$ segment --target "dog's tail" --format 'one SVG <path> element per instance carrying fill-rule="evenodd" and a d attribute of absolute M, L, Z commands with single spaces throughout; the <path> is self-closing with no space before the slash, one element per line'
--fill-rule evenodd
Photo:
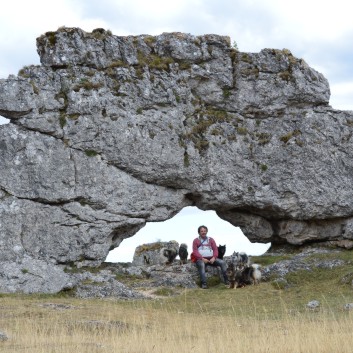
<path fill-rule="evenodd" d="M 262 276 L 261 274 L 261 270 L 260 272 L 261 265 L 257 264 L 252 264 L 251 266 L 253 270 L 252 275 L 254 282 L 254 284 L 256 284 L 260 282 Z"/>

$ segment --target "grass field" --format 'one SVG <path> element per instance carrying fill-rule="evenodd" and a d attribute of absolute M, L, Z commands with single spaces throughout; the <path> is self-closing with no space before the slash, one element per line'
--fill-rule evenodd
<path fill-rule="evenodd" d="M 164 294 L 149 300 L 81 299 L 59 295 L 1 295 L 0 300 L 0 330 L 8 335 L 8 340 L 0 342 L 0 352 L 43 352 L 73 353 L 114 352 L 143 353 L 152 352 L 171 353 L 198 352 L 219 353 L 224 352 L 287 353 L 351 353 L 353 348 L 353 311 L 343 309 L 346 303 L 353 303 L 353 288 L 351 283 L 343 280 L 352 274 L 351 261 L 346 265 L 331 269 L 317 269 L 289 275 L 287 279 L 291 286 L 286 289 L 278 288 L 270 282 L 262 282 L 260 285 L 231 290 L 222 285 L 217 285 L 207 290 L 197 289 L 178 289 L 174 292 L 169 290 L 156 289 L 155 294 Z M 321 303 L 317 309 L 311 310 L 305 305 L 312 300 L 317 300 Z M 349 259 L 351 252 L 344 252 L 341 256 Z"/>

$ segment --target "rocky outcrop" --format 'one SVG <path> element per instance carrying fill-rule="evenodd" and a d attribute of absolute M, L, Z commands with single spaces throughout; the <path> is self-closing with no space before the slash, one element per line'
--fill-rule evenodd
<path fill-rule="evenodd" d="M 143 244 L 137 247 L 136 247 L 133 258 L 132 265 L 136 266 L 140 266 L 161 265 L 172 264 L 177 256 L 179 251 L 179 243 L 174 240 L 167 242 L 162 242 L 160 241 L 152 243 Z"/>
<path fill-rule="evenodd" d="M 232 48 L 228 37 L 213 35 L 196 36 L 180 33 L 118 37 L 102 29 L 87 33 L 77 28 L 62 28 L 55 32 L 49 32 L 36 39 L 42 65 L 24 67 L 19 74 L 0 81 L 0 115 L 10 119 L 10 124 L 0 126 L 0 292 L 23 291 L 26 275 L 32 291 L 54 292 L 75 285 L 63 270 L 67 266 L 96 266 L 104 261 L 109 251 L 119 245 L 123 239 L 132 236 L 149 221 L 161 221 L 172 217 L 184 207 L 194 205 L 201 209 L 214 209 L 220 217 L 241 228 L 250 241 L 298 245 L 317 242 L 353 248 L 353 190 L 351 186 L 353 171 L 352 145 L 353 113 L 335 110 L 329 106 L 329 84 L 323 76 L 286 50 L 265 49 L 258 53 L 242 53 Z"/>

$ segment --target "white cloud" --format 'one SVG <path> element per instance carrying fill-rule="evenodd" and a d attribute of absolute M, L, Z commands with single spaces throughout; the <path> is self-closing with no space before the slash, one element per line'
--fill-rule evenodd
<path fill-rule="evenodd" d="M 293 4 L 280 0 L 268 0 L 263 3 L 271 8 L 271 12 L 275 15 L 278 22 L 283 32 L 284 37 L 295 34 L 300 38 L 308 38 L 312 41 L 325 39 L 326 42 L 334 41 L 345 35 L 345 33 L 350 32 L 352 28 L 351 13 L 351 4 L 345 0 L 338 0 L 334 1 L 328 0 L 296 0 Z"/>
<path fill-rule="evenodd" d="M 333 108 L 338 107 L 342 110 L 352 110 L 353 112 L 353 81 L 349 82 L 343 82 L 331 85 L 331 90 L 332 98 L 330 102 Z"/>

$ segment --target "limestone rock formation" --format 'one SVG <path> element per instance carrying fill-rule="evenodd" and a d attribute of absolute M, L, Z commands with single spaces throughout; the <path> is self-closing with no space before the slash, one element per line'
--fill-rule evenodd
<path fill-rule="evenodd" d="M 250 241 L 298 245 L 317 242 L 353 248 L 353 151 L 352 146 L 353 112 L 334 110 L 329 104 L 329 84 L 323 76 L 286 50 L 265 49 L 258 53 L 242 53 L 232 48 L 228 37 L 213 35 L 194 36 L 182 33 L 166 33 L 156 36 L 145 35 L 120 37 L 102 29 L 87 33 L 77 28 L 61 28 L 56 32 L 49 32 L 36 39 L 41 66 L 26 66 L 16 75 L 0 80 L 0 115 L 10 119 L 10 124 L 0 126 L 0 292 L 37 291 L 55 292 L 76 285 L 73 277 L 64 272 L 65 266 L 96 266 L 104 261 L 109 251 L 119 245 L 123 239 L 132 236 L 149 221 L 161 221 L 171 218 L 185 206 L 194 205 L 203 210 L 214 209 L 220 217 L 241 228 Z"/>
<path fill-rule="evenodd" d="M 141 246 L 136 247 L 133 258 L 132 265 L 135 266 L 167 265 L 171 265 L 174 261 L 178 254 L 179 248 L 179 243 L 174 240 L 167 242 L 161 242 L 161 241 L 150 243 L 139 245 Z"/>

